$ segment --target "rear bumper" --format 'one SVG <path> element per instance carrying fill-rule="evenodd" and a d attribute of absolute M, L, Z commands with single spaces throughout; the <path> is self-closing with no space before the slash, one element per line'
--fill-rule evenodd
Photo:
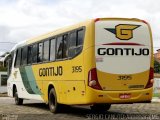
<path fill-rule="evenodd" d="M 88 93 L 86 99 L 87 97 L 87 104 L 102 103 L 118 104 L 125 103 L 150 103 L 152 98 L 153 87 L 150 88 L 141 90 L 122 91 L 105 91 L 97 90 L 90 88 L 88 88 L 87 93 Z M 118 96 L 121 94 L 131 94 L 131 97 L 127 99 L 122 99 Z"/>

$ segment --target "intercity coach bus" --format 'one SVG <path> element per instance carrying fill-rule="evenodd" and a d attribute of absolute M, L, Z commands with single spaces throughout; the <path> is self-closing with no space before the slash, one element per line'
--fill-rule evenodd
<path fill-rule="evenodd" d="M 49 105 L 50 111 L 54 113 L 62 110 L 65 105 L 90 105 L 91 109 L 97 111 L 104 111 L 109 110 L 111 104 L 136 103 L 150 103 L 152 98 L 153 74 L 153 50 L 151 30 L 149 25 L 146 21 L 134 18 L 129 19 L 127 18 L 97 18 L 95 19 L 89 20 L 72 26 L 57 30 L 29 40 L 19 43 L 11 50 L 12 62 L 10 75 L 8 81 L 8 95 L 15 98 L 15 103 L 19 105 L 23 104 L 23 99 L 31 99 L 40 100 Z"/>

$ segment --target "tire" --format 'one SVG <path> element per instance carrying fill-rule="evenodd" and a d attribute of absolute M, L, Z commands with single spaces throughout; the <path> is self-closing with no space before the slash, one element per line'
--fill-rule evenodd
<path fill-rule="evenodd" d="M 90 107 L 93 112 L 105 112 L 109 110 L 111 106 L 111 104 L 95 104 L 91 106 Z"/>
<path fill-rule="evenodd" d="M 57 102 L 57 98 L 56 93 L 54 88 L 52 88 L 49 92 L 49 108 L 52 113 L 58 113 L 60 110 L 61 106 L 62 105 Z"/>
<path fill-rule="evenodd" d="M 23 103 L 23 99 L 18 97 L 18 93 L 16 87 L 15 90 L 14 96 L 15 102 L 15 104 L 18 105 L 22 105 Z"/>

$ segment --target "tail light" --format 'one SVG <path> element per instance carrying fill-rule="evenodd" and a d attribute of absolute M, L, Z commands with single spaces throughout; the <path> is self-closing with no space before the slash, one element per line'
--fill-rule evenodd
<path fill-rule="evenodd" d="M 88 86 L 90 86 L 90 87 L 95 89 L 102 90 L 102 89 L 98 81 L 97 75 L 97 71 L 96 68 L 94 68 L 90 70 L 88 76 Z"/>
<path fill-rule="evenodd" d="M 141 20 L 143 23 L 148 24 L 148 22 L 144 20 Z"/>
<path fill-rule="evenodd" d="M 153 79 L 154 73 L 154 69 L 152 68 L 150 68 L 149 79 L 145 88 L 149 88 L 153 86 L 154 80 Z"/>
<path fill-rule="evenodd" d="M 96 22 L 100 20 L 100 18 L 96 18 L 95 20 L 94 18 L 94 22 Z"/>

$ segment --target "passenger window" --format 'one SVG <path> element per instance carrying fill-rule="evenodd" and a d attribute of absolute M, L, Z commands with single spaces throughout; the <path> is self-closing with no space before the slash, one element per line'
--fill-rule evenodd
<path fill-rule="evenodd" d="M 63 50 L 62 52 L 63 48 L 63 41 L 62 36 L 61 36 L 57 38 L 57 50 L 56 55 L 57 53 L 56 58 L 57 59 L 62 59 L 62 54 Z"/>
<path fill-rule="evenodd" d="M 55 59 L 55 55 L 56 51 L 55 53 L 56 49 L 55 51 L 56 45 L 56 39 L 55 38 L 51 40 L 50 41 L 50 61 L 54 61 Z"/>
<path fill-rule="evenodd" d="M 71 48 L 72 47 L 76 47 L 76 31 L 75 31 L 71 33 L 70 32 L 69 40 L 69 44 L 70 42 L 69 46 Z"/>
<path fill-rule="evenodd" d="M 20 66 L 21 56 L 21 49 L 17 49 L 16 54 L 15 67 L 19 67 Z"/>
<path fill-rule="evenodd" d="M 27 63 L 27 48 L 29 47 L 25 46 L 26 47 L 22 48 L 22 56 L 21 65 L 26 65 Z"/>
<path fill-rule="evenodd" d="M 76 31 L 75 31 L 71 33 L 70 32 L 69 41 L 69 53 L 68 54 L 69 58 L 70 58 L 74 57 L 76 53 L 75 49 L 76 47 Z"/>
<path fill-rule="evenodd" d="M 71 33 L 70 32 L 69 40 L 69 44 L 70 42 L 69 47 L 69 52 L 68 55 L 69 53 L 69 58 L 72 58 L 76 56 L 82 51 L 84 38 L 84 29 L 80 29 L 80 30 L 75 31 Z"/>
<path fill-rule="evenodd" d="M 28 46 L 28 62 L 26 63 L 31 64 L 32 62 L 32 55 L 33 49 L 32 45 L 30 46 Z"/>
<path fill-rule="evenodd" d="M 45 41 L 44 40 L 44 44 L 43 55 L 43 61 L 48 61 L 49 59 L 49 40 Z"/>
<path fill-rule="evenodd" d="M 43 49 L 43 43 L 39 43 L 38 46 L 38 57 L 37 62 L 42 62 Z"/>
<path fill-rule="evenodd" d="M 84 30 L 82 29 L 80 30 L 78 30 L 77 33 L 77 38 L 78 38 L 77 42 L 77 46 L 82 45 L 83 45 L 84 34 Z"/>
<path fill-rule="evenodd" d="M 38 44 L 34 44 L 32 50 L 33 48 L 32 57 L 32 63 L 37 63 L 37 56 Z"/>
<path fill-rule="evenodd" d="M 67 34 L 63 36 L 63 58 L 68 58 L 68 34 Z"/>

